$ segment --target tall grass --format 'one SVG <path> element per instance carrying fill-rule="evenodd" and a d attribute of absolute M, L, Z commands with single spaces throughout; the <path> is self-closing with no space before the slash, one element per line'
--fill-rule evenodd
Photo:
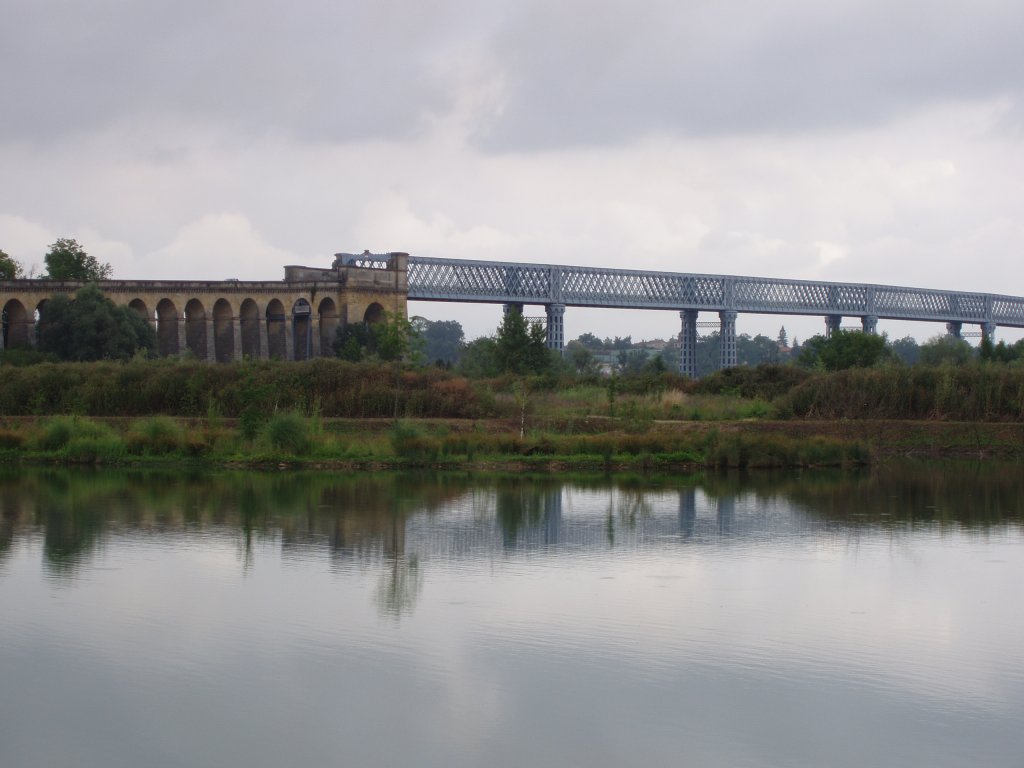
<path fill-rule="evenodd" d="M 774 401 L 779 414 L 785 417 L 839 419 L 934 419 L 961 421 L 1024 421 L 1024 369 L 982 364 L 957 367 L 888 367 L 876 369 L 853 369 L 832 374 L 814 374 Z"/>

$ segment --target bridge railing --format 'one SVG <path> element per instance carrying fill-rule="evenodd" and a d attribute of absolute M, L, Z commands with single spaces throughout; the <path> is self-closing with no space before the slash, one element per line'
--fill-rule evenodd
<path fill-rule="evenodd" d="M 563 304 L 567 306 L 679 310 L 734 311 L 754 313 L 842 315 L 943 322 L 993 323 L 1001 325 L 1024 327 L 1024 298 L 1020 297 L 895 286 L 751 277 L 465 260 L 410 256 L 408 268 L 409 299 L 506 303 Z"/>

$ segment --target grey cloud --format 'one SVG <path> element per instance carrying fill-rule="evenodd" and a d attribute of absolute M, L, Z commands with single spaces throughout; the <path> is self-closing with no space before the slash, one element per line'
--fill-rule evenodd
<path fill-rule="evenodd" d="M 874 2 L 671 0 L 595 3 L 590 0 L 499 0 L 483 4 L 465 0 L 355 2 L 319 0 L 294 4 L 279 0 L 136 0 L 5 0 L 0 39 L 0 93 L 4 108 L 0 140 L 44 141 L 90 132 L 110 125 L 197 124 L 226 129 L 231 135 L 280 134 L 308 141 L 406 138 L 424 129 L 428 118 L 455 109 L 461 79 L 498 78 L 501 108 L 478 114 L 473 137 L 478 146 L 495 151 L 620 143 L 651 134 L 700 135 L 826 131 L 875 124 L 938 101 L 1020 96 L 1024 91 L 1024 49 L 1016 38 L 1024 25 L 1024 5 L 1006 0 L 955 3 L 946 8 L 922 1 Z M 484 51 L 489 60 L 483 64 L 466 50 Z"/>
<path fill-rule="evenodd" d="M 446 40 L 439 27 L 459 10 L 459 0 L 444 0 L 427 7 L 399 2 L 243 2 L 239 0 L 119 2 L 108 0 L 87 3 L 13 0 L 0 33 L 0 70 L 6 73 L 2 87 L 5 115 L 0 135 L 7 140 L 44 140 L 83 133 L 121 122 L 163 120 L 224 126 L 238 133 L 280 133 L 321 140 L 406 136 L 418 129 L 425 114 L 446 110 L 450 97 L 432 64 Z"/>
<path fill-rule="evenodd" d="M 504 111 L 480 129 L 476 141 L 491 150 L 557 147 L 576 144 L 617 143 L 644 135 L 782 134 L 857 128 L 886 121 L 936 102 L 1019 96 L 1024 92 L 1024 51 L 1017 32 L 1024 27 L 1024 6 L 1011 2 L 959 3 L 947 8 L 928 3 L 687 2 L 682 4 L 652 0 L 628 8 L 577 1 L 556 4 L 529 3 L 496 34 L 495 45 L 507 88 Z"/>

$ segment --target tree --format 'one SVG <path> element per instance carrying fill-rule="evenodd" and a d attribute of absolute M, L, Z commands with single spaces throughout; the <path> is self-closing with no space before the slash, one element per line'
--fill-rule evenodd
<path fill-rule="evenodd" d="M 497 360 L 497 344 L 494 337 L 487 336 L 478 338 L 466 344 L 458 364 L 458 370 L 464 375 L 471 378 L 483 378 L 496 376 L 501 372 Z"/>
<path fill-rule="evenodd" d="M 935 366 L 946 364 L 951 365 L 964 365 L 973 358 L 973 348 L 964 340 L 948 334 L 944 334 L 933 337 L 920 346 L 920 355 L 919 360 L 922 365 Z"/>
<path fill-rule="evenodd" d="M 24 276 L 24 270 L 22 265 L 0 249 L 0 280 L 11 280 L 20 278 Z"/>
<path fill-rule="evenodd" d="M 600 365 L 589 348 L 582 343 L 582 337 L 578 340 L 570 341 L 565 348 L 565 359 L 570 367 L 579 375 L 584 376 L 592 376 L 600 373 Z"/>
<path fill-rule="evenodd" d="M 577 340 L 579 344 L 586 348 L 586 349 L 593 350 L 603 349 L 604 345 L 601 339 L 592 333 L 587 332 L 580 335 Z"/>
<path fill-rule="evenodd" d="M 778 334 L 777 341 L 779 346 L 784 348 L 788 346 L 788 336 L 786 330 L 784 326 L 781 326 Z"/>
<path fill-rule="evenodd" d="M 859 331 L 840 331 L 833 331 L 829 337 L 815 336 L 805 342 L 797 360 L 800 366 L 810 368 L 821 368 L 827 371 L 836 371 L 856 367 L 869 367 L 890 358 L 893 354 L 887 345 L 885 336 L 866 333 Z"/>
<path fill-rule="evenodd" d="M 45 258 L 45 262 L 47 270 L 47 278 L 52 280 L 93 282 L 110 278 L 112 274 L 112 266 L 108 263 L 102 264 L 94 257 L 86 253 L 82 246 L 73 239 L 60 238 L 51 247 Z"/>
<path fill-rule="evenodd" d="M 1024 358 L 1024 339 L 1018 341 L 1008 346 L 1004 340 L 995 345 L 986 337 L 983 337 L 980 349 L 980 359 L 987 362 L 1008 363 L 1013 363 Z"/>
<path fill-rule="evenodd" d="M 431 363 L 439 362 L 448 365 L 454 364 L 459 360 L 465 344 L 463 328 L 459 322 L 454 320 L 440 321 L 430 321 L 420 317 L 416 317 L 412 320 L 415 331 L 423 339 L 424 355 L 427 361 Z"/>
<path fill-rule="evenodd" d="M 383 318 L 374 323 L 350 323 L 339 327 L 332 345 L 337 356 L 354 363 L 372 357 L 386 361 L 399 361 L 415 354 L 419 346 L 419 338 L 415 331 L 412 323 L 401 314 L 384 313 Z"/>
<path fill-rule="evenodd" d="M 364 322 L 355 322 L 339 326 L 332 345 L 336 355 L 342 359 L 351 362 L 359 362 L 369 355 L 372 342 L 372 338 L 369 324 Z"/>
<path fill-rule="evenodd" d="M 648 352 L 644 349 L 624 349 L 619 351 L 616 357 L 616 366 L 619 373 L 626 376 L 640 374 L 644 369 L 648 359 Z"/>
<path fill-rule="evenodd" d="M 911 366 L 915 364 L 919 361 L 921 352 L 920 346 L 914 338 L 910 336 L 906 336 L 891 343 L 892 350 L 896 357 L 903 361 L 907 365 Z"/>
<path fill-rule="evenodd" d="M 739 365 L 746 365 L 755 366 L 765 364 L 775 364 L 779 362 L 780 353 L 778 343 L 760 333 L 752 338 L 747 334 L 740 334 L 737 338 L 737 361 Z"/>
<path fill-rule="evenodd" d="M 39 333 L 39 349 L 69 361 L 88 361 L 110 359 L 128 360 L 140 352 L 150 352 L 156 348 L 155 332 L 149 322 L 131 307 L 115 305 L 96 285 L 87 285 L 80 289 L 73 299 L 65 295 L 58 295 L 46 303 L 40 322 Z"/>
<path fill-rule="evenodd" d="M 525 374 L 539 374 L 547 372 L 551 366 L 551 356 L 546 343 L 546 332 L 543 326 L 528 322 L 520 312 L 512 310 L 506 313 L 497 331 L 495 353 L 498 369 L 502 372 Z"/>

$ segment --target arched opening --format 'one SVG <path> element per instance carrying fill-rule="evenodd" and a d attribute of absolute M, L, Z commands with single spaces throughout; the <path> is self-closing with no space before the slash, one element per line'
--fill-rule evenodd
<path fill-rule="evenodd" d="M 213 312 L 215 355 L 216 361 L 222 363 L 231 362 L 234 358 L 235 351 L 233 314 L 232 309 L 228 301 L 222 298 L 214 304 Z"/>
<path fill-rule="evenodd" d="M 143 319 L 152 320 L 145 302 L 137 298 L 129 302 L 128 306 L 137 312 Z"/>
<path fill-rule="evenodd" d="M 321 355 L 328 356 L 332 354 L 332 347 L 339 323 L 338 311 L 334 301 L 329 298 L 325 298 L 320 303 L 318 308 L 320 321 L 320 345 Z"/>
<path fill-rule="evenodd" d="M 250 359 L 257 359 L 261 356 L 260 351 L 260 326 L 259 311 L 255 301 L 248 298 L 241 303 L 239 317 L 242 352 L 243 357 Z"/>
<path fill-rule="evenodd" d="M 206 312 L 201 302 L 197 299 L 192 299 L 185 305 L 185 325 L 186 347 L 198 360 L 203 361 L 208 359 L 207 335 L 206 330 Z"/>
<path fill-rule="evenodd" d="M 4 349 L 17 348 L 26 348 L 30 346 L 33 321 L 29 316 L 23 304 L 14 298 L 5 304 L 2 311 L 2 326 Z"/>
<path fill-rule="evenodd" d="M 365 323 L 372 324 L 382 321 L 385 316 L 385 311 L 382 305 L 376 302 L 370 304 L 365 313 L 363 319 Z"/>
<path fill-rule="evenodd" d="M 292 309 L 293 329 L 293 347 L 295 360 L 309 360 L 312 356 L 312 310 L 309 302 L 301 298 L 295 302 Z"/>
<path fill-rule="evenodd" d="M 180 318 L 173 302 L 168 299 L 163 299 L 158 303 L 156 311 L 157 317 L 157 340 L 158 354 L 163 357 L 180 355 L 179 330 Z"/>
<path fill-rule="evenodd" d="M 274 298 L 268 305 L 266 312 L 266 320 L 268 347 L 268 353 L 271 359 L 287 359 L 287 349 L 285 333 L 285 311 L 282 302 Z"/>

